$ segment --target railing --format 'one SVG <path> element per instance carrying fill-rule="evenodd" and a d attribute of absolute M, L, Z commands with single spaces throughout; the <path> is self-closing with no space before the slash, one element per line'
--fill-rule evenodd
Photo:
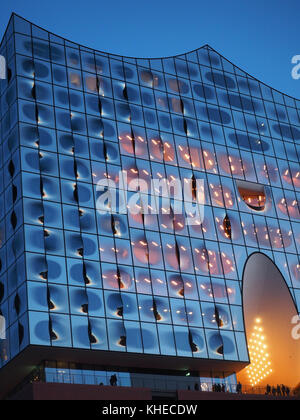
<path fill-rule="evenodd" d="M 110 385 L 108 377 L 103 375 L 76 374 L 65 374 L 45 373 L 45 382 L 61 383 L 68 384 L 74 384 L 95 385 Z M 120 386 L 126 386 L 130 387 L 131 385 L 130 379 L 121 377 L 123 376 L 118 376 L 117 385 Z M 39 381 L 42 379 L 38 378 L 36 379 Z"/>
<path fill-rule="evenodd" d="M 271 395 L 278 396 L 291 396 L 295 395 L 294 389 L 289 388 L 289 392 L 287 394 L 286 389 L 284 392 L 281 387 L 279 393 L 277 390 L 277 385 L 273 387 L 274 386 L 270 386 L 270 390 L 271 391 L 267 392 L 267 388 L 266 386 L 262 387 L 253 387 L 249 385 L 243 385 L 242 388 L 242 393 L 249 394 Z"/>
<path fill-rule="evenodd" d="M 158 392 L 175 392 L 181 390 L 188 390 L 202 392 L 216 392 L 215 387 L 213 389 L 213 379 L 208 377 L 206 382 L 197 382 L 197 378 L 190 377 L 190 378 L 181 377 L 180 380 L 172 380 L 170 376 L 168 379 L 159 378 L 153 379 L 148 379 L 144 377 L 131 377 L 122 375 L 117 373 L 117 386 L 126 387 L 134 387 L 149 388 L 153 391 Z M 76 374 L 67 373 L 49 372 L 41 370 L 30 375 L 15 389 L 6 398 L 23 388 L 26 384 L 34 382 L 62 383 L 67 384 L 76 384 L 104 386 L 109 386 L 110 375 L 84 374 L 80 373 Z M 267 395 L 266 387 L 253 387 L 249 385 L 242 385 L 241 394 L 248 394 Z M 237 393 L 237 384 L 226 383 L 226 379 L 223 379 L 225 383 L 225 393 Z M 289 396 L 299 396 L 299 387 L 290 390 Z M 222 379 L 219 379 L 217 384 L 220 384 L 219 392 L 222 392 Z M 284 396 L 281 390 L 281 394 L 276 392 L 274 396 Z M 268 395 L 273 395 L 271 385 L 271 393 Z M 277 390 L 277 386 L 273 387 Z"/>
<path fill-rule="evenodd" d="M 212 382 L 199 384 L 196 380 L 192 380 L 188 381 L 183 378 L 179 381 L 170 379 L 166 380 L 160 379 L 132 378 L 132 379 L 122 377 L 118 375 L 117 382 L 117 386 L 133 387 L 150 388 L 154 391 L 159 391 L 163 392 L 167 391 L 188 390 L 195 390 L 205 392 L 213 392 L 213 385 Z M 108 376 L 81 374 L 76 375 L 68 374 L 56 374 L 52 373 L 47 375 L 46 382 L 50 382 L 70 384 L 99 385 L 98 386 L 102 385 L 106 386 L 110 385 Z M 267 395 L 267 387 L 253 387 L 249 385 L 242 385 L 241 394 L 248 394 Z M 294 396 L 294 389 L 290 389 L 289 394 L 283 391 L 277 392 L 277 386 L 274 387 L 275 391 L 272 392 L 272 385 L 269 395 L 280 396 Z M 225 384 L 225 393 L 237 393 L 237 389 L 236 384 Z M 221 387 L 220 392 L 224 392 Z M 222 382 L 218 383 L 222 386 Z M 196 388 L 194 384 L 198 384 Z"/>
<path fill-rule="evenodd" d="M 182 377 L 173 379 L 172 377 L 164 378 L 154 378 L 156 377 L 149 378 L 141 376 L 124 377 L 121 375 L 117 374 L 117 386 L 137 387 L 144 388 L 149 388 L 155 391 L 165 391 L 190 390 L 197 390 L 205 392 L 212 391 L 213 384 L 212 380 L 200 383 L 199 379 L 191 377 L 190 378 Z M 110 385 L 110 375 L 106 376 L 107 375 L 75 374 L 50 372 L 45 372 L 45 378 L 43 379 L 37 377 L 36 380 L 43 380 L 47 382 L 94 385 Z M 236 384 L 225 383 L 225 391 L 227 392 L 236 393 Z"/>

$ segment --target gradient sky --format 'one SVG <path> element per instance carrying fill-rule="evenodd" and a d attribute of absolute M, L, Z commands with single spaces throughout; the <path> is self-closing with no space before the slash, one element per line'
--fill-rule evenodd
<path fill-rule="evenodd" d="M 87 0 L 83 1 L 73 0 L 12 0 L 1 2 L 0 17 L 0 31 L 2 35 L 13 11 L 48 30 L 80 44 L 100 50 L 122 55 L 141 57 L 157 57 L 174 55 L 190 51 L 205 44 L 209 44 L 231 61 L 262 81 L 283 92 L 300 99 L 300 79 L 294 80 L 291 76 L 292 65 L 291 58 L 300 53 L 299 21 L 300 15 L 300 4 L 299 0 L 159 0 Z"/>

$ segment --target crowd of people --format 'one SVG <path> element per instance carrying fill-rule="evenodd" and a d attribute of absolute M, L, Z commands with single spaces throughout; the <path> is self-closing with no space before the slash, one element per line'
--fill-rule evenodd
<path fill-rule="evenodd" d="M 234 392 L 232 391 L 233 390 L 229 391 L 228 388 L 226 390 L 226 385 L 223 383 L 224 384 L 218 383 L 212 385 L 212 392 L 224 392 L 222 393 L 228 392 Z M 236 392 L 238 393 L 242 393 L 242 384 L 239 382 L 236 386 Z M 202 390 L 202 388 L 200 388 L 199 383 L 195 383 L 194 388 L 196 391 Z M 191 390 L 191 388 L 192 387 L 188 386 L 188 390 Z"/>
<path fill-rule="evenodd" d="M 285 384 L 279 385 L 276 386 L 278 387 L 272 386 L 269 385 L 269 383 L 266 387 L 266 395 L 279 396 L 287 396 L 287 398 L 290 394 L 290 389 L 289 387 L 284 385 Z"/>
<path fill-rule="evenodd" d="M 212 387 L 212 391 L 215 392 L 226 392 L 226 388 L 225 384 L 213 384 Z M 242 393 L 242 385 L 239 381 L 236 386 L 236 393 Z M 227 391 L 228 393 L 228 390 Z"/>
<path fill-rule="evenodd" d="M 265 395 L 280 396 L 284 396 L 289 397 L 290 393 L 290 389 L 289 387 L 284 385 L 285 384 L 274 386 L 270 386 L 269 383 L 266 387 L 265 391 Z M 224 383 L 223 384 L 219 383 L 216 383 L 212 385 L 212 392 L 216 392 L 221 393 L 229 392 Z M 117 386 L 117 377 L 115 374 L 110 377 L 110 385 L 113 386 Z M 241 394 L 243 393 L 243 389 L 242 385 L 239 381 L 236 386 L 236 393 Z M 199 385 L 199 383 L 195 383 L 194 388 L 194 390 L 198 391 L 201 389 Z M 103 383 L 98 384 L 103 386 Z M 190 390 L 190 386 L 188 386 L 189 391 Z"/>
<path fill-rule="evenodd" d="M 284 396 L 289 397 L 291 391 L 289 387 L 284 385 L 285 384 L 274 386 L 270 386 L 269 383 L 266 387 L 265 391 L 265 395 L 280 396 Z M 213 392 L 226 392 L 226 389 L 224 384 L 213 384 L 212 389 Z M 243 390 L 242 385 L 239 381 L 236 386 L 236 393 L 241 394 Z"/>
<path fill-rule="evenodd" d="M 265 393 L 265 395 L 278 396 L 284 396 L 289 397 L 291 392 L 290 388 L 289 387 L 282 384 L 282 385 L 273 386 L 267 385 L 264 393 L 264 388 L 252 388 L 246 389 L 244 393 L 261 393 L 261 394 Z M 222 393 L 229 392 L 234 392 L 231 387 L 231 390 L 228 389 L 224 383 L 216 383 L 212 385 L 212 392 Z M 235 388 L 235 392 L 238 394 L 242 394 L 243 392 L 243 388 L 242 384 L 238 381 Z M 194 390 L 200 390 L 199 384 L 197 382 L 194 386 Z M 190 390 L 190 386 L 188 386 L 189 391 Z"/>
<path fill-rule="evenodd" d="M 226 389 L 225 384 L 213 384 L 212 387 L 212 392 L 221 392 L 225 393 L 226 391 Z"/>
<path fill-rule="evenodd" d="M 280 396 L 284 396 L 289 397 L 290 393 L 290 389 L 289 387 L 284 385 L 285 384 L 274 386 L 270 386 L 269 383 L 266 387 L 265 391 L 265 395 Z M 213 392 L 226 392 L 226 389 L 224 384 L 213 384 L 212 389 Z M 236 386 L 236 393 L 241 394 L 243 390 L 242 385 L 239 381 Z"/>

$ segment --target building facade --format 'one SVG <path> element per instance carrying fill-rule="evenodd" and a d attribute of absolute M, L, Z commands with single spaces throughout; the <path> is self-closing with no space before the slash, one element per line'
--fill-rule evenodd
<path fill-rule="evenodd" d="M 173 375 L 177 388 L 182 381 L 188 386 L 190 376 L 203 378 L 204 387 L 217 377 L 234 384 L 233 375 L 249 363 L 242 304 L 243 271 L 248 257 L 259 251 L 271 259 L 282 273 L 296 307 L 300 313 L 300 220 L 299 205 L 300 183 L 300 102 L 267 86 L 232 64 L 209 46 L 179 56 L 157 59 L 140 59 L 117 56 L 83 47 L 46 31 L 13 14 L 2 41 L 0 53 L 7 60 L 6 80 L 1 80 L 0 259 L 0 314 L 6 327 L 1 342 L 0 378 L 10 378 L 1 392 L 2 396 L 22 382 L 36 365 L 34 374 L 45 380 L 85 383 L 109 383 L 110 373 L 117 371 L 119 383 L 141 385 L 146 376 Z M 191 191 L 187 201 L 191 206 L 200 202 L 201 218 L 191 223 L 187 211 L 175 211 L 183 205 L 172 192 L 170 186 L 177 179 Z M 152 179 L 166 180 L 167 192 L 161 196 L 153 184 Z M 117 210 L 110 200 L 112 191 L 116 192 Z M 138 210 L 128 212 L 128 201 Z M 104 179 L 111 184 L 102 189 Z"/>

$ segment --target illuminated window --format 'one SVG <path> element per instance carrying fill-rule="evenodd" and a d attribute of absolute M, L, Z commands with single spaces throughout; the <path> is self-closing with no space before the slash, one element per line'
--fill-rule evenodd
<path fill-rule="evenodd" d="M 242 181 L 237 180 L 236 183 L 239 193 L 246 205 L 253 210 L 258 211 L 262 211 L 265 209 L 266 201 L 266 196 L 265 191 L 263 186 L 258 184 Z"/>

